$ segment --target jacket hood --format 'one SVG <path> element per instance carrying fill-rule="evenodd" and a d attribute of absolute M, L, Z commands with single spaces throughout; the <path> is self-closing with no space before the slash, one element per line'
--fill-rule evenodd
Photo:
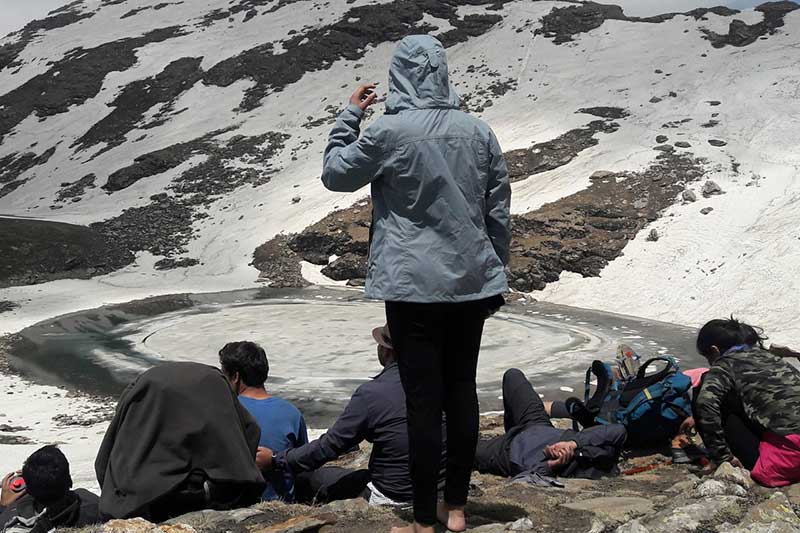
<path fill-rule="evenodd" d="M 434 37 L 427 35 L 413 35 L 403 39 L 398 46 L 392 59 L 389 74 L 389 87 L 385 113 L 391 114 L 410 109 L 452 108 L 458 108 L 460 101 L 455 89 L 450 82 L 446 55 L 443 45 Z"/>

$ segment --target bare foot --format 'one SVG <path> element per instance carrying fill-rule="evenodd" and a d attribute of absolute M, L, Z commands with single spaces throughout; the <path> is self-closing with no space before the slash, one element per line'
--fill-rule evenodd
<path fill-rule="evenodd" d="M 434 533 L 434 528 L 431 526 L 424 526 L 415 522 L 413 525 L 402 527 L 394 527 L 391 529 L 391 533 Z"/>
<path fill-rule="evenodd" d="M 466 524 L 464 508 L 463 506 L 452 506 L 446 503 L 440 502 L 437 509 L 437 517 L 440 522 L 447 527 L 448 531 L 457 532 L 462 532 L 466 531 Z"/>

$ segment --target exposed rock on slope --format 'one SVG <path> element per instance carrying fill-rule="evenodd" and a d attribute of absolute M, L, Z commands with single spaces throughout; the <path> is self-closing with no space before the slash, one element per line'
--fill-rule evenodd
<path fill-rule="evenodd" d="M 3 260 L 0 264 L 0 288 L 22 284 L 32 284 L 64 278 L 86 278 L 115 271 L 131 263 L 134 255 L 117 241 L 86 227 L 60 223 L 27 220 L 0 218 L 0 256 Z"/>
<path fill-rule="evenodd" d="M 548 283 L 558 280 L 561 273 L 568 270 L 586 276 L 598 276 L 607 263 L 619 256 L 626 245 L 649 223 L 657 219 L 661 211 L 677 202 L 686 183 L 699 179 L 704 173 L 702 162 L 689 155 L 663 152 L 647 170 L 639 172 L 607 173 L 592 181 L 589 188 L 544 206 L 529 214 L 512 216 L 512 258 L 509 266 L 511 287 L 521 291 L 541 290 Z M 332 279 L 341 281 L 363 279 L 366 275 L 371 205 L 370 201 L 361 201 L 353 207 L 335 212 L 296 235 L 277 237 L 258 249 L 254 266 L 270 273 L 263 276 L 274 281 L 279 287 L 296 283 L 297 267 L 291 267 L 286 277 L 280 277 L 271 263 L 283 265 L 298 258 L 323 267 L 322 273 Z M 521 154 L 509 157 L 509 164 L 518 168 L 518 176 L 534 174 L 541 164 L 539 158 Z M 282 242 L 287 242 L 290 256 L 275 254 L 268 259 L 263 250 L 280 251 Z"/>
<path fill-rule="evenodd" d="M 761 22 L 749 25 L 741 20 L 736 19 L 730 22 L 728 34 L 719 34 L 709 30 L 704 30 L 704 35 L 712 44 L 716 48 L 721 48 L 727 45 L 739 47 L 746 46 L 763 37 L 774 34 L 778 29 L 784 26 L 784 16 L 800 8 L 798 4 L 792 1 L 779 1 L 762 4 L 754 9 L 762 13 L 764 17 Z"/>

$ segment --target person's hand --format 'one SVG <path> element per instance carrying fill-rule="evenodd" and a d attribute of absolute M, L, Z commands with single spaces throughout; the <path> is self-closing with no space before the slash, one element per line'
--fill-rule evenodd
<path fill-rule="evenodd" d="M 363 112 L 374 103 L 377 99 L 378 95 L 375 89 L 377 84 L 372 83 L 363 85 L 356 90 L 350 98 L 350 103 L 359 107 Z"/>
<path fill-rule="evenodd" d="M 786 358 L 796 358 L 800 359 L 800 352 L 794 350 L 788 347 L 772 344 L 769 348 L 769 352 L 779 357 Z"/>
<path fill-rule="evenodd" d="M 4 477 L 2 483 L 2 489 L 0 492 L 0 507 L 7 507 L 14 503 L 25 495 L 26 491 L 24 490 L 18 493 L 11 490 L 10 485 L 13 478 L 19 474 L 19 472 L 12 472 Z"/>
<path fill-rule="evenodd" d="M 273 458 L 274 456 L 273 451 L 268 448 L 262 447 L 258 447 L 255 460 L 258 467 L 261 471 L 266 471 L 271 469 L 273 465 Z"/>
<path fill-rule="evenodd" d="M 545 457 L 549 459 L 548 464 L 552 470 L 556 470 L 562 468 L 568 464 L 573 460 L 577 447 L 577 443 L 574 441 L 568 441 L 566 442 L 560 442 L 547 446 L 544 450 Z"/>
<path fill-rule="evenodd" d="M 734 457 L 730 462 L 732 465 L 738 468 L 744 469 L 745 468 L 741 461 L 738 458 Z"/>
<path fill-rule="evenodd" d="M 690 416 L 685 419 L 682 423 L 679 430 L 680 434 L 688 435 L 692 435 L 696 433 L 696 424 L 694 418 Z"/>

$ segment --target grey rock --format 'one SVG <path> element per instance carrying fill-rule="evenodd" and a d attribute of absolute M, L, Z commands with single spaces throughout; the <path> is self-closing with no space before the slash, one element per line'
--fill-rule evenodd
<path fill-rule="evenodd" d="M 702 188 L 702 192 L 703 196 L 707 198 L 711 196 L 716 195 L 723 194 L 722 188 L 715 182 L 711 180 L 707 180 L 704 184 Z"/>
<path fill-rule="evenodd" d="M 701 209 L 700 213 L 704 215 L 706 215 L 712 212 L 715 209 L 712 207 L 708 207 Z"/>
<path fill-rule="evenodd" d="M 662 144 L 667 142 L 668 141 L 668 137 L 665 135 L 659 135 L 656 137 L 656 141 L 658 144 Z"/>
<path fill-rule="evenodd" d="M 647 238 L 645 239 L 650 242 L 654 242 L 658 241 L 660 237 L 659 232 L 654 227 L 649 233 Z"/>
<path fill-rule="evenodd" d="M 598 180 L 607 178 L 615 175 L 615 173 L 610 171 L 604 170 L 600 170 L 593 172 L 594 173 L 590 176 L 590 180 Z"/>
<path fill-rule="evenodd" d="M 601 497 L 563 504 L 562 507 L 572 510 L 587 511 L 592 512 L 604 521 L 618 523 L 625 523 L 633 519 L 654 512 L 653 503 L 648 499 L 637 497 Z"/>
<path fill-rule="evenodd" d="M 665 492 L 672 494 L 685 494 L 690 492 L 696 487 L 698 483 L 697 479 L 686 479 L 686 480 L 675 483 L 672 487 L 668 488 Z"/>
<path fill-rule="evenodd" d="M 715 479 L 711 479 L 702 483 L 694 490 L 694 494 L 699 497 L 705 497 L 727 495 L 738 496 L 743 497 L 747 496 L 747 490 L 742 486 L 738 484 L 730 482 L 725 482 Z"/>
<path fill-rule="evenodd" d="M 651 103 L 658 103 L 662 101 L 662 98 L 654 96 L 648 101 Z"/>
<path fill-rule="evenodd" d="M 689 203 L 697 201 L 697 197 L 693 190 L 689 190 L 688 189 L 683 191 L 681 196 L 683 201 Z"/>
<path fill-rule="evenodd" d="M 505 533 L 507 530 L 505 524 L 487 524 L 474 528 L 470 528 L 468 531 L 471 533 Z"/>
<path fill-rule="evenodd" d="M 630 522 L 619 527 L 615 531 L 615 533 L 650 533 L 650 530 L 646 527 L 638 520 L 634 520 Z"/>
<path fill-rule="evenodd" d="M 674 151 L 674 147 L 672 145 L 668 144 L 664 144 L 656 146 L 652 149 L 659 151 L 668 152 L 672 152 Z"/>
<path fill-rule="evenodd" d="M 674 143 L 675 146 L 681 148 L 690 148 L 691 146 L 692 145 L 688 142 L 684 141 L 678 141 Z"/>
<path fill-rule="evenodd" d="M 748 471 L 744 469 L 735 467 L 730 462 L 725 462 L 717 468 L 713 476 L 713 479 L 734 483 L 746 488 L 751 488 L 754 484 Z"/>
<path fill-rule="evenodd" d="M 301 197 L 297 196 L 295 197 L 293 197 L 291 201 L 295 204 L 300 202 L 301 201 Z"/>
<path fill-rule="evenodd" d="M 523 517 L 514 522 L 506 528 L 509 531 L 531 531 L 534 529 L 534 525 L 532 521 L 527 517 Z"/>
<path fill-rule="evenodd" d="M 726 516 L 739 513 L 740 505 L 744 500 L 733 496 L 715 496 L 717 497 L 704 499 L 697 502 L 679 507 L 674 509 L 668 508 L 660 512 L 652 518 L 645 520 L 644 524 L 650 533 L 690 533 L 699 530 L 705 522 L 713 520 L 718 516 Z"/>
<path fill-rule="evenodd" d="M 727 145 L 727 142 L 720 140 L 715 139 L 711 139 L 707 142 L 711 145 L 717 147 L 722 147 Z"/>

